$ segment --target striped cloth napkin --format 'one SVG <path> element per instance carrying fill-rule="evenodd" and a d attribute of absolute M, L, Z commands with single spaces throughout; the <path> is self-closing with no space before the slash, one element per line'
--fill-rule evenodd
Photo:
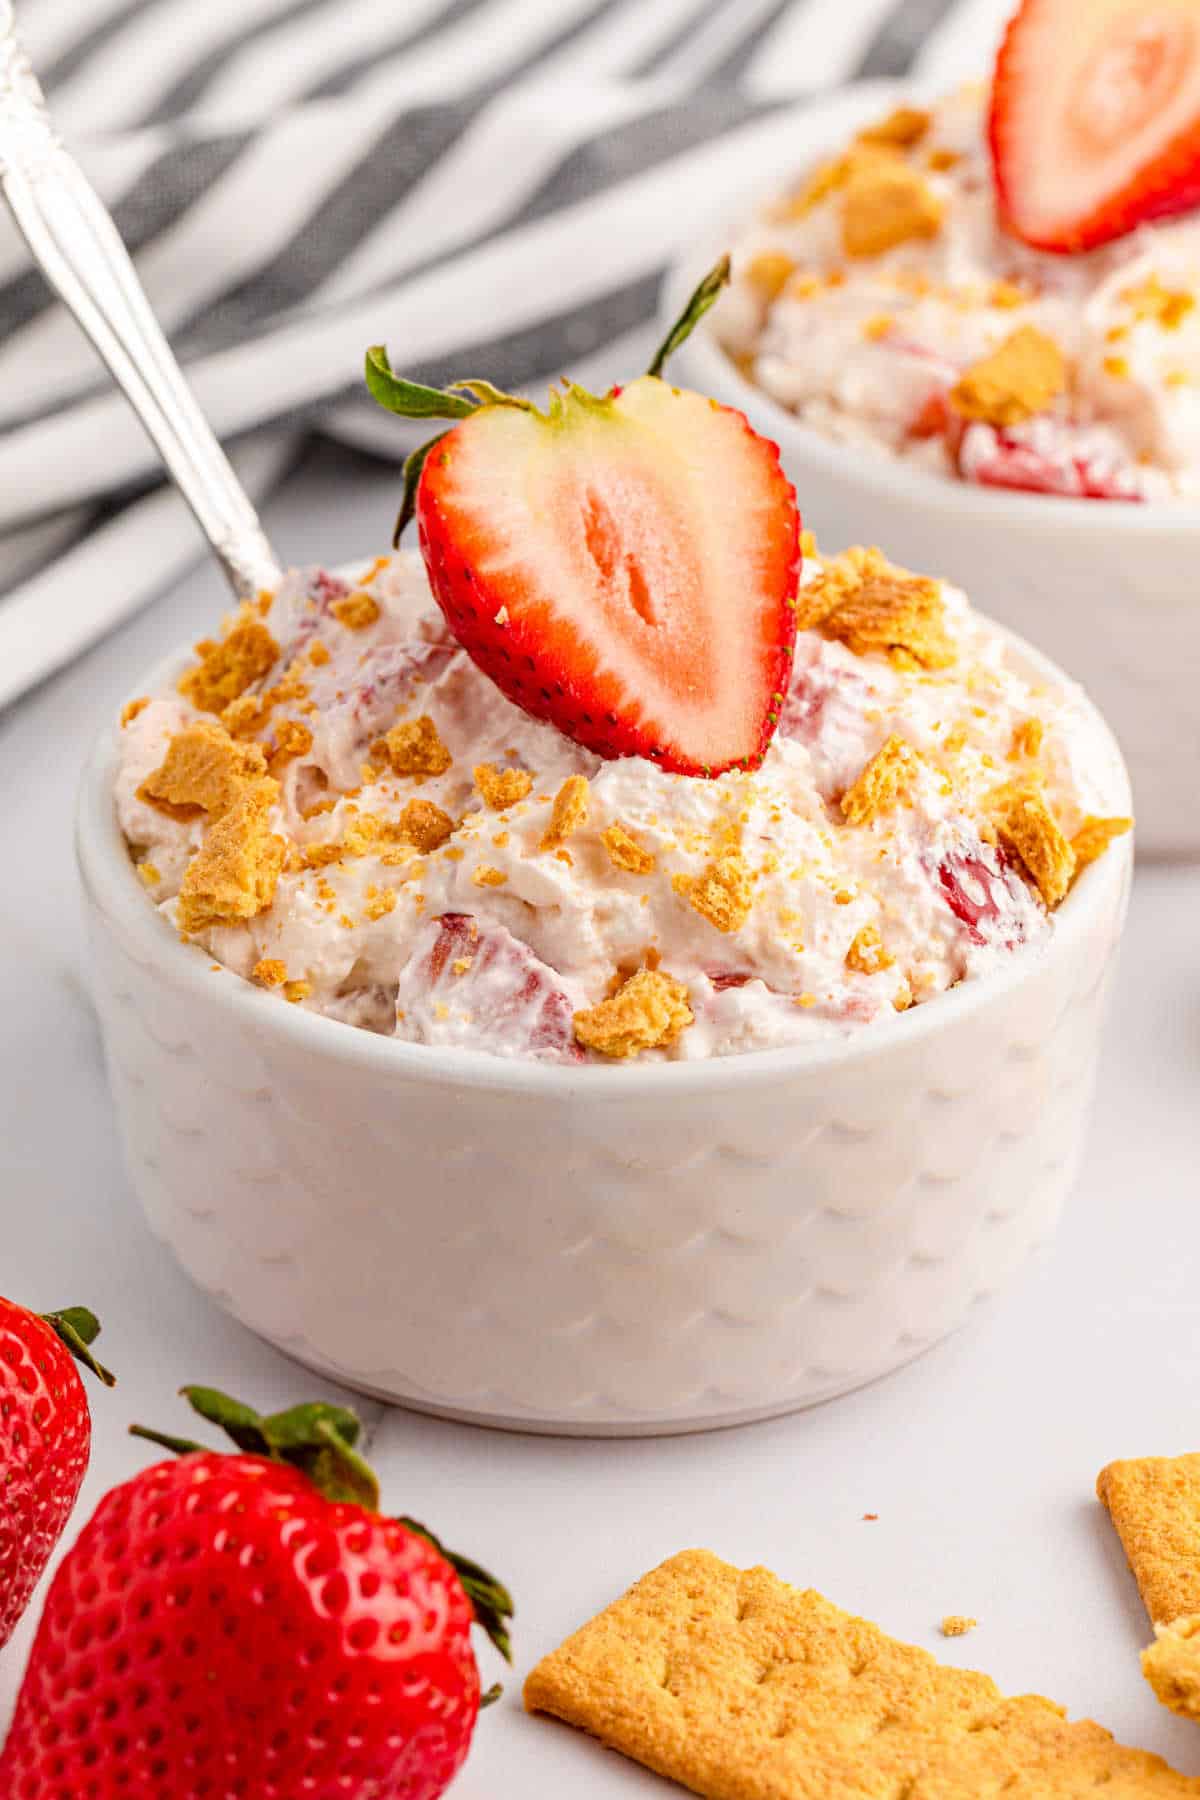
<path fill-rule="evenodd" d="M 788 110 L 829 85 L 908 72 L 949 82 L 983 69 L 1012 0 L 202 0 L 18 0 L 21 30 L 61 131 L 113 213 L 203 405 L 258 500 L 272 489 L 313 430 L 393 458 L 407 447 L 396 421 L 377 415 L 360 386 L 363 347 L 385 339 L 399 365 L 437 384 L 466 369 L 516 389 L 562 372 L 597 381 L 626 370 L 649 337 L 663 268 L 721 193 L 743 190 L 753 172 L 785 166 Z M 154 454 L 74 324 L 53 301 L 5 215 L 0 225 L 0 705 L 169 586 L 203 551 L 177 500 L 160 486 Z"/>

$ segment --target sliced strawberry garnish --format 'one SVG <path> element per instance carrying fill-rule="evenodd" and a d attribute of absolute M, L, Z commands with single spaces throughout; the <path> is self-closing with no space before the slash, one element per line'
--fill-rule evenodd
<path fill-rule="evenodd" d="M 423 927 L 400 974 L 397 996 L 397 1036 L 407 1041 L 483 1049 L 494 1054 L 560 1062 L 581 1062 L 585 1055 L 574 1037 L 572 1003 L 555 972 L 501 925 L 482 922 L 467 914 L 447 913 Z"/>
<path fill-rule="evenodd" d="M 1147 220 L 1179 214 L 1200 204 L 1200 14 L 1194 0 L 1156 0 L 1154 5 L 1135 5 L 1129 0 L 1023 0 L 997 56 L 988 128 L 1001 215 L 1013 233 L 1042 250 L 1080 251 L 1121 236 Z"/>
<path fill-rule="evenodd" d="M 661 380 L 661 361 L 713 300 L 727 273 L 723 265 L 699 290 L 648 374 L 599 398 L 572 384 L 552 396 L 546 413 L 475 381 L 441 394 L 398 379 L 378 349 L 367 359 L 371 392 L 393 411 L 426 418 L 438 411 L 460 421 L 410 464 L 403 524 L 412 506 L 433 591 L 459 643 L 511 701 L 601 756 L 642 755 L 675 772 L 712 776 L 734 766 L 757 767 L 775 728 L 795 638 L 794 603 L 800 565 L 798 513 L 776 446 L 754 432 L 742 414 Z"/>

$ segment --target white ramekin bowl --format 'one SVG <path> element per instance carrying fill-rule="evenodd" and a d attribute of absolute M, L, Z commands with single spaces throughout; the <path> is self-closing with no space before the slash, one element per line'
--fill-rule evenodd
<path fill-rule="evenodd" d="M 1051 1234 L 1080 1157 L 1110 969 L 1124 917 L 1132 856 L 1125 838 L 1080 876 L 1045 947 L 1014 957 L 1005 971 L 838 1043 L 689 1064 L 565 1068 L 397 1043 L 281 1003 L 178 940 L 138 882 L 114 817 L 117 731 L 104 732 L 82 781 L 76 835 L 90 930 L 93 984 L 131 1179 L 151 1224 L 195 1281 L 229 1312 L 301 1361 L 363 1390 L 431 1412 L 509 1427 L 563 1433 L 653 1433 L 730 1424 L 804 1406 L 885 1374 L 955 1328 Z M 1101 726 L 1117 808 L 1127 810 L 1128 786 L 1116 745 Z M 1064 677 L 1020 644 L 1017 654 L 1044 681 Z M 182 657 L 133 690 L 152 693 L 184 665 Z"/>
<path fill-rule="evenodd" d="M 945 577 L 966 590 L 974 604 L 1047 652 L 1082 682 L 1113 725 L 1131 771 L 1141 854 L 1200 856 L 1200 508 L 1082 501 L 983 489 L 841 445 L 817 434 L 742 374 L 719 346 L 710 318 L 672 358 L 671 378 L 745 411 L 756 427 L 778 443 L 804 517 L 826 551 L 864 542 L 880 544 L 898 562 Z M 738 206 L 729 207 L 727 189 L 720 217 L 698 226 L 696 243 L 681 258 L 664 285 L 662 316 L 673 319 L 699 276 L 731 242 L 741 221 L 818 156 L 846 143 L 855 130 L 902 95 L 926 102 L 930 94 L 876 83 L 809 104 L 784 121 L 778 167 L 760 167 Z"/>

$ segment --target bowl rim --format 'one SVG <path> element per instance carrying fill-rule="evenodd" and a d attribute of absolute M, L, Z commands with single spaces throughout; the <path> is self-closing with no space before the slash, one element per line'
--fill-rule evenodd
<path fill-rule="evenodd" d="M 687 373 L 685 382 L 738 408 L 796 458 L 821 465 L 822 474 L 861 492 L 930 511 L 942 509 L 968 524 L 1001 526 L 1014 532 L 1059 534 L 1106 530 L 1138 536 L 1193 534 L 1200 528 L 1200 504 L 1188 500 L 1129 503 L 1027 493 L 953 480 L 892 456 L 842 444 L 802 422 L 765 390 L 747 378 L 719 345 L 710 314 L 675 354 L 674 367 Z M 899 80 L 858 82 L 784 109 L 781 119 L 795 121 L 798 153 L 793 173 L 801 173 L 813 156 L 842 145 L 846 132 L 880 106 L 902 99 L 928 104 L 947 92 L 944 83 Z M 769 186 L 757 179 L 743 188 L 736 209 L 725 208 L 703 225 L 667 268 L 660 289 L 659 315 L 664 327 L 677 317 L 695 284 L 727 246 L 755 208 L 775 197 L 790 171 L 781 169 Z"/>
<path fill-rule="evenodd" d="M 221 965 L 198 943 L 184 943 L 151 902 L 135 871 L 117 821 L 114 794 L 120 727 L 115 720 L 102 728 L 81 774 L 76 807 L 76 856 L 87 900 L 141 966 L 206 1010 L 225 1009 L 232 1023 L 257 1037 L 273 1038 L 284 1050 L 303 1052 L 380 1075 L 513 1094 L 618 1102 L 634 1094 L 688 1095 L 876 1059 L 920 1044 L 1035 980 L 1059 953 L 1092 932 L 1125 882 L 1132 860 L 1134 833 L 1127 834 L 1084 870 L 1054 916 L 1052 931 L 1044 941 L 985 977 L 960 983 L 926 1003 L 839 1038 L 692 1061 L 561 1065 L 497 1056 L 484 1051 L 403 1043 L 286 1003 Z M 1115 737 L 1094 703 L 1082 696 L 1109 756 L 1115 805 L 1121 814 L 1133 812 L 1129 775 Z M 1051 659 L 988 618 L 1021 663 L 1044 683 L 1081 691 Z M 192 657 L 188 648 L 169 655 L 132 692 L 136 695 L 163 692 Z M 342 568 L 352 580 L 366 563 Z"/>

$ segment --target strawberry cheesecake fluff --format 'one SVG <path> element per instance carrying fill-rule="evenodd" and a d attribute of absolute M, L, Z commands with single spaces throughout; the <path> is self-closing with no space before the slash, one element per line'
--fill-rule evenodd
<path fill-rule="evenodd" d="M 1200 493 L 1200 25 L 1195 5 L 1027 0 L 1008 31 L 991 87 L 959 91 L 930 108 L 902 105 L 749 219 L 735 245 L 733 290 L 717 317 L 717 337 L 750 379 L 803 422 L 830 438 L 972 484 L 1124 502 L 1194 500 Z"/>
<path fill-rule="evenodd" d="M 239 610 L 170 689 L 130 702 L 123 717 L 116 811 L 149 902 L 220 965 L 290 1003 L 401 1041 L 562 1063 L 713 1057 L 861 1032 L 1034 950 L 1054 929 L 1053 912 L 1077 875 L 1130 821 L 1113 817 L 1109 755 L 1079 691 L 1030 685 L 1002 639 L 955 590 L 861 549 L 824 562 L 806 539 L 802 581 L 785 600 L 794 635 L 785 689 L 772 705 L 765 750 L 718 775 L 676 772 L 652 754 L 603 755 L 511 700 L 447 627 L 418 554 L 382 558 L 354 585 L 322 571 L 290 575 L 278 593 Z M 649 604 L 632 576 L 626 597 Z"/>

